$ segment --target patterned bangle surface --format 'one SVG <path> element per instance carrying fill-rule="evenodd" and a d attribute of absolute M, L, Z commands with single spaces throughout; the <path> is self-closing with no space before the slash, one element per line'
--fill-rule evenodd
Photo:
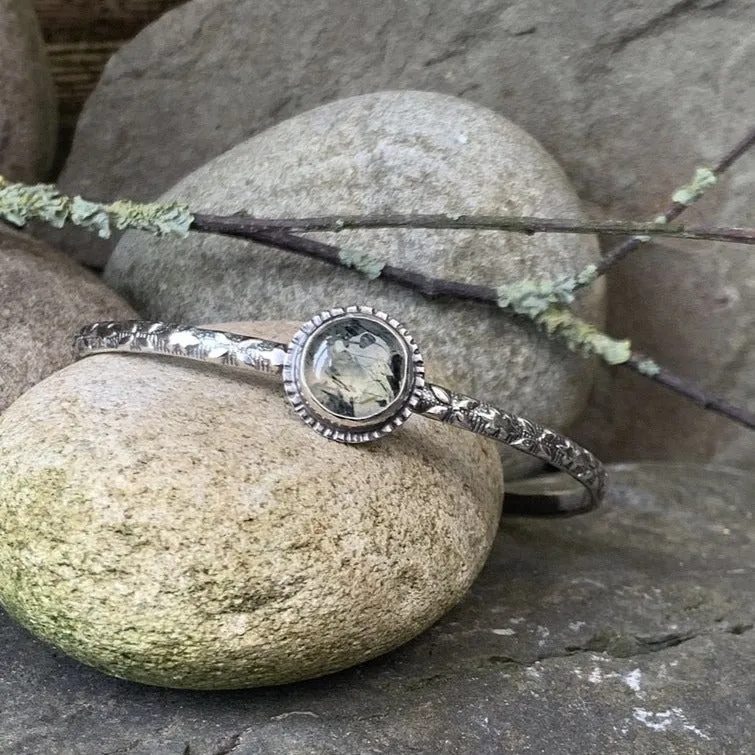
<path fill-rule="evenodd" d="M 493 439 L 546 462 L 580 483 L 584 490 L 575 496 L 571 491 L 506 496 L 504 512 L 517 514 L 570 515 L 591 510 L 602 502 L 607 478 L 602 464 L 593 454 L 566 437 L 524 418 L 426 381 L 424 364 L 415 341 L 402 324 L 385 313 L 363 305 L 325 310 L 303 324 L 289 344 L 185 325 L 140 321 L 95 323 L 86 327 L 74 338 L 74 353 L 78 358 L 111 351 L 166 355 L 252 370 L 282 377 L 286 395 L 297 414 L 318 433 L 340 443 L 365 443 L 390 434 L 414 413 Z"/>

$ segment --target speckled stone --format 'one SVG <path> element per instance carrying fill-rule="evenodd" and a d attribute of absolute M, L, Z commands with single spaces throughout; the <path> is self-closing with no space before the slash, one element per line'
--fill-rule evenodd
<path fill-rule="evenodd" d="M 0 599 L 8 611 L 33 632 L 79 660 L 117 676 L 156 685 L 211 689 L 278 684 L 325 674 L 374 657 L 416 636 L 460 600 L 484 563 L 496 531 L 502 495 L 501 464 L 493 444 L 419 417 L 384 441 L 357 448 L 336 444 L 319 437 L 291 411 L 280 385 L 260 376 L 239 376 L 214 367 L 134 355 L 109 354 L 91 357 L 62 370 L 28 392 L 0 417 Z M 281 339 L 280 325 L 252 331 Z"/>
<path fill-rule="evenodd" d="M 30 182 L 44 178 L 51 165 L 55 150 L 57 120 L 56 99 L 43 41 L 31 0 L 0 0 L 0 174 L 10 180 Z"/>
<path fill-rule="evenodd" d="M 642 464 L 611 467 L 608 504 L 602 511 L 566 520 L 503 520 L 487 564 L 462 603 L 415 641 L 369 663 L 323 679 L 271 689 L 208 694 L 151 688 L 107 677 L 72 661 L 37 641 L 0 611 L 0 690 L 4 690 L 0 752 L 16 755 L 102 755 L 106 752 L 140 755 L 497 755 L 608 755 L 742 755 L 751 753 L 755 666 L 753 550 L 755 475 L 713 466 Z"/>
<path fill-rule="evenodd" d="M 82 268 L 68 257 L 29 237 L 0 225 L 0 412 L 27 389 L 72 361 L 71 343 L 74 332 L 83 325 L 101 319 L 128 319 L 137 316 L 132 308 L 91 273 Z"/>
<path fill-rule="evenodd" d="M 362 3 L 332 0 L 192 0 L 163 16 L 115 54 L 81 116 L 71 155 L 61 180 L 66 190 L 108 200 L 123 196 L 151 200 L 213 157 L 277 122 L 334 99 L 385 89 L 422 89 L 460 96 L 509 117 L 537 139 L 563 166 L 580 196 L 603 219 L 652 219 L 677 187 L 688 182 L 697 166 L 713 164 L 752 128 L 754 110 L 752 73 L 755 68 L 755 4 L 750 0 L 588 0 L 560 3 L 549 0 L 423 0 Z M 748 245 L 667 242 L 649 245 L 622 262 L 611 274 L 609 329 L 684 377 L 739 405 L 755 407 L 755 256 Z M 748 469 L 755 466 L 754 434 L 623 370 L 607 370 L 578 437 L 608 459 L 709 460 Z M 750 151 L 684 219 L 685 223 L 755 226 L 755 152 Z M 114 246 L 82 233 L 67 240 L 69 252 L 101 266 Z"/>
<path fill-rule="evenodd" d="M 291 119 L 243 143 L 191 174 L 163 196 L 164 200 L 179 199 L 197 210 L 226 213 L 248 211 L 260 216 L 299 216 L 390 211 L 580 216 L 580 205 L 561 168 L 528 134 L 497 114 L 458 98 L 428 92 L 384 92 L 337 101 Z M 416 338 L 424 356 L 438 366 L 454 388 L 559 430 L 568 426 L 585 406 L 595 365 L 493 307 L 461 301 L 432 300 L 398 286 L 307 258 L 245 242 L 199 234 L 183 239 L 151 239 L 129 232 L 118 245 L 106 269 L 104 278 L 148 317 L 194 322 L 211 320 L 296 318 L 304 321 L 323 309 L 357 303 L 379 308 L 400 320 Z M 340 232 L 335 240 L 343 247 L 363 250 L 378 259 L 423 273 L 463 281 L 495 285 L 527 278 L 542 279 L 574 274 L 599 256 L 592 236 L 493 234 L 489 232 L 387 229 Z M 584 297 L 576 309 L 590 320 L 602 321 L 602 286 L 598 286 Z M 531 464 L 527 456 L 506 454 L 505 471 L 512 475 Z"/>

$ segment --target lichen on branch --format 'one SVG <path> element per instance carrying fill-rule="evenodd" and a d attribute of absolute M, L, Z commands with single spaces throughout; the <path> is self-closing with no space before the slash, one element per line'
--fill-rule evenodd
<path fill-rule="evenodd" d="M 603 333 L 594 326 L 581 319 L 563 306 L 552 306 L 534 316 L 535 321 L 550 337 L 556 337 L 565 342 L 570 349 L 580 352 L 585 355 L 596 355 L 602 358 L 608 365 L 617 365 L 627 363 L 632 354 L 630 341 L 615 339 Z"/>
<path fill-rule="evenodd" d="M 37 219 L 61 229 L 68 221 L 107 239 L 114 229 L 137 229 L 159 236 L 171 234 L 183 237 L 191 231 L 214 233 L 250 241 L 314 258 L 326 263 L 352 268 L 372 280 L 381 277 L 432 298 L 453 297 L 498 307 L 534 321 L 550 337 L 564 342 L 572 349 L 587 355 L 599 355 L 607 364 L 623 366 L 751 429 L 755 429 L 755 415 L 710 394 L 663 368 L 650 358 L 632 352 L 630 341 L 614 339 L 574 315 L 568 308 L 578 290 L 589 285 L 643 240 L 634 235 L 596 265 L 588 265 L 575 275 L 549 280 L 525 280 L 496 287 L 437 278 L 390 265 L 362 251 L 341 248 L 299 235 L 275 221 L 260 221 L 248 216 L 220 216 L 192 213 L 182 204 L 139 203 L 123 200 L 107 204 L 62 195 L 54 185 L 43 184 L 32 186 L 9 182 L 0 175 L 0 218 L 20 227 Z M 659 226 L 678 215 L 688 203 L 694 202 L 711 183 L 711 173 L 715 177 L 755 142 L 755 130 L 724 158 L 713 171 L 697 172 L 693 182 L 674 193 L 676 203 L 653 222 Z M 755 234 L 752 229 L 728 229 L 729 240 L 754 242 Z M 379 218 L 371 217 L 369 227 L 380 227 Z M 401 223 L 411 228 L 411 216 Z M 306 225 L 306 221 L 287 221 L 282 222 Z M 682 228 L 673 232 L 681 236 Z"/>
<path fill-rule="evenodd" d="M 676 203 L 688 206 L 692 204 L 702 197 L 706 190 L 715 186 L 718 180 L 716 173 L 708 167 L 698 167 L 691 182 L 677 189 L 672 195 L 672 201 Z"/>
<path fill-rule="evenodd" d="M 339 252 L 339 259 L 342 265 L 346 267 L 355 269 L 366 277 L 371 280 L 377 279 L 381 274 L 385 266 L 385 262 L 373 257 L 364 251 L 345 248 L 341 248 Z"/>
<path fill-rule="evenodd" d="M 21 227 L 35 220 L 44 222 L 56 228 L 62 228 L 67 222 L 95 233 L 101 238 L 110 238 L 112 230 L 139 229 L 160 236 L 172 234 L 186 237 L 194 218 L 188 208 L 178 203 L 159 204 L 155 203 L 138 203 L 122 200 L 107 204 L 88 201 L 78 196 L 71 197 L 61 194 L 55 185 L 49 184 L 28 185 L 9 182 L 0 175 L 0 216 L 12 224 Z"/>
<path fill-rule="evenodd" d="M 533 319 L 554 305 L 568 305 L 574 301 L 574 291 L 579 287 L 587 285 L 595 279 L 597 269 L 595 265 L 588 265 L 575 276 L 565 276 L 552 280 L 536 280 L 527 279 L 509 284 L 504 284 L 496 288 L 498 307 L 510 309 L 516 313 Z"/>

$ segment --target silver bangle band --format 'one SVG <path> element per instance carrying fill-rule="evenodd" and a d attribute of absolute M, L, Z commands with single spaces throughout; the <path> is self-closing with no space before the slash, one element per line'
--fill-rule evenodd
<path fill-rule="evenodd" d="M 135 352 L 172 356 L 262 372 L 282 378 L 286 394 L 295 411 L 311 427 L 326 438 L 347 444 L 373 441 L 392 432 L 414 413 L 491 438 L 550 464 L 579 482 L 585 491 L 529 496 L 505 495 L 504 512 L 517 514 L 568 515 L 586 512 L 601 504 L 607 476 L 601 462 L 590 452 L 561 435 L 508 412 L 425 381 L 424 364 L 414 340 L 399 322 L 379 310 L 361 306 L 331 309 L 317 315 L 303 325 L 288 345 L 258 338 L 183 325 L 140 321 L 95 323 L 84 328 L 74 339 L 74 353 L 77 358 L 105 352 Z"/>

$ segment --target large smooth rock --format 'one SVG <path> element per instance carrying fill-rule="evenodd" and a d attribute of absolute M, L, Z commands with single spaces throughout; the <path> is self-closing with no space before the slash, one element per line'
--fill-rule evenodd
<path fill-rule="evenodd" d="M 0 601 L 23 625 L 77 659 L 115 675 L 155 685 L 211 689 L 278 684 L 329 673 L 371 658 L 414 638 L 460 600 L 483 565 L 495 535 L 502 497 L 501 465 L 494 445 L 473 435 L 418 418 L 384 442 L 357 447 L 335 444 L 315 434 L 291 411 L 280 384 L 258 377 L 235 376 L 210 367 L 132 355 L 99 355 L 70 366 L 28 392 L 0 417 Z M 281 327 L 253 332 L 281 338 Z"/>
<path fill-rule="evenodd" d="M 485 0 L 393 0 L 373 4 L 318 0 L 303 7 L 297 0 L 195 0 L 164 16 L 116 54 L 84 111 L 62 182 L 65 189 L 108 200 L 119 196 L 153 199 L 199 165 L 268 126 L 328 100 L 388 88 L 428 89 L 461 96 L 502 113 L 534 135 L 561 163 L 580 194 L 603 216 L 626 219 L 652 218 L 677 186 L 688 182 L 696 166 L 716 160 L 751 127 L 755 105 L 750 75 L 755 65 L 755 5 L 749 0 L 682 2 L 676 0 L 560 3 L 544 0 L 520 0 L 514 4 Z M 654 245 L 623 263 L 612 277 L 610 328 L 617 336 L 628 337 L 677 372 L 742 405 L 755 403 L 752 353 L 755 260 L 750 249 L 728 245 Z M 590 424 L 579 433 L 606 457 L 718 459 L 748 467 L 755 463 L 755 443 L 747 432 L 670 396 L 666 391 L 618 372 L 595 398 Z M 755 157 L 750 156 L 687 218 L 737 225 L 755 224 L 751 187 L 755 176 Z M 103 265 L 110 249 L 81 237 L 68 243 L 71 252 Z"/>
<path fill-rule="evenodd" d="M 88 323 L 99 320 L 134 318 L 136 314 L 129 305 L 94 276 L 67 257 L 44 244 L 0 225 L 0 412 L 31 386 L 73 361 L 71 345 L 75 331 Z"/>
<path fill-rule="evenodd" d="M 634 333 L 636 349 L 658 356 L 658 360 L 687 380 L 752 411 L 755 407 L 755 275 L 752 247 L 726 244 L 684 248 L 679 244 L 665 243 L 638 250 L 632 264 L 621 269 L 609 287 L 609 300 L 624 299 L 624 309 L 610 313 L 608 328 L 614 332 Z M 607 459 L 629 459 L 639 457 L 655 459 L 715 459 L 726 464 L 747 469 L 755 469 L 755 432 L 715 415 L 629 371 L 604 367 L 599 370 L 589 408 L 572 431 L 580 440 Z M 721 222 L 737 225 L 755 225 L 755 209 L 740 202 L 741 211 L 726 210 Z M 754 169 L 740 178 L 755 186 L 755 160 L 751 160 Z M 664 259 L 662 275 L 657 272 L 659 259 Z"/>
<path fill-rule="evenodd" d="M 422 92 L 386 92 L 347 99 L 317 108 L 270 129 L 217 158 L 176 185 L 163 198 L 178 198 L 208 211 L 227 212 L 249 211 L 261 216 L 405 211 L 579 215 L 579 204 L 561 169 L 528 135 L 500 116 L 457 98 Z M 494 307 L 458 301 L 432 301 L 407 289 L 308 258 L 226 238 L 195 234 L 186 239 L 152 239 L 130 232 L 122 240 L 106 268 L 105 279 L 149 317 L 195 322 L 255 318 L 297 318 L 303 321 L 325 308 L 358 303 L 378 307 L 402 321 L 417 338 L 424 356 L 439 366 L 453 388 L 557 428 L 567 427 L 585 406 L 596 364 L 544 339 L 530 324 L 520 324 Z M 486 232 L 385 229 L 340 232 L 336 242 L 345 247 L 364 250 L 377 259 L 425 273 L 465 281 L 498 284 L 530 277 L 535 279 L 571 275 L 598 258 L 594 239 L 571 236 L 496 235 Z M 600 286 L 580 309 L 585 316 L 599 321 L 603 310 Z M 526 468 L 530 459 L 519 453 L 507 456 L 507 473 Z"/>
<path fill-rule="evenodd" d="M 0 174 L 11 180 L 31 182 L 44 178 L 51 165 L 55 151 L 57 121 L 56 98 L 42 37 L 31 0 L 0 0 Z"/>
<path fill-rule="evenodd" d="M 0 619 L 0 689 L 4 690 L 0 750 L 22 755 L 51 751 L 65 755 L 96 755 L 126 751 L 135 755 L 278 755 L 352 755 L 356 753 L 439 755 L 498 755 L 505 752 L 539 755 L 633 753 L 640 755 L 738 755 L 752 751 L 752 704 L 755 655 L 752 506 L 755 476 L 716 468 L 649 464 L 612 469 L 608 508 L 601 512 L 564 521 L 504 520 L 487 565 L 462 603 L 419 639 L 373 662 L 322 680 L 273 689 L 210 694 L 160 690 L 111 679 L 57 654 L 5 617 Z"/>

